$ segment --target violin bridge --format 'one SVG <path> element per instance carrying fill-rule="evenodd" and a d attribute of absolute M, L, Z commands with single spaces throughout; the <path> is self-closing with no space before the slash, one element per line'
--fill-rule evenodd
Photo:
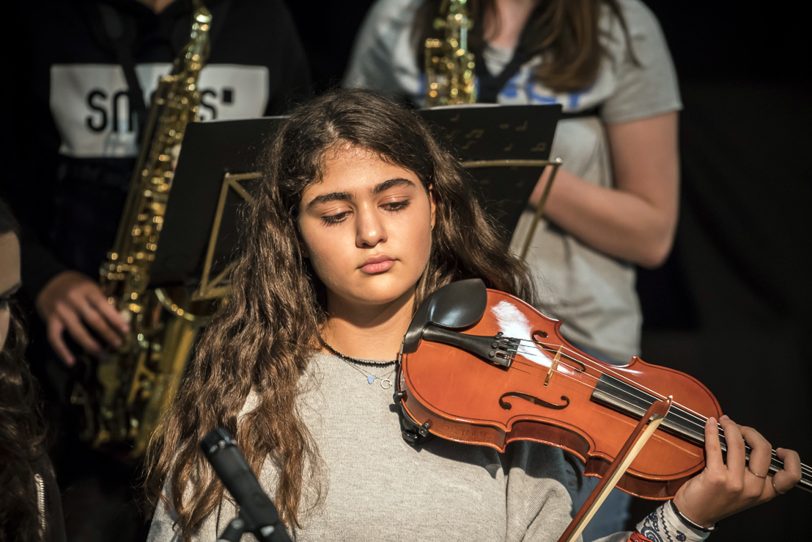
<path fill-rule="evenodd" d="M 488 353 L 488 358 L 494 365 L 506 368 L 510 367 L 520 343 L 519 339 L 504 336 L 502 332 L 498 332 L 493 338 L 491 345 L 491 349 Z"/>
<path fill-rule="evenodd" d="M 549 370 L 545 377 L 544 386 L 548 386 L 551 380 L 553 373 L 556 371 L 559 364 L 563 346 L 560 346 L 556 353 L 556 354 L 552 362 Z"/>

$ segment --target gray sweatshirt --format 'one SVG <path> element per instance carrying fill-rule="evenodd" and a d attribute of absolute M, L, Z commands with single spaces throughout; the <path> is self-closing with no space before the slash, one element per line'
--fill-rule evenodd
<path fill-rule="evenodd" d="M 401 541 L 405 540 L 484 541 L 556 541 L 570 521 L 571 503 L 570 492 L 576 483 L 573 471 L 558 449 L 533 443 L 513 443 L 503 455 L 487 447 L 462 445 L 435 438 L 418 450 L 407 444 L 401 437 L 398 416 L 393 403 L 393 389 L 383 389 L 382 378 L 393 379 L 392 366 L 376 369 L 352 365 L 330 354 L 315 355 L 303 380 L 298 408 L 313 437 L 325 466 L 326 495 L 321 505 L 301 515 L 302 527 L 291 532 L 297 541 L 334 540 Z M 677 540 L 698 541 L 705 537 L 683 526 L 667 506 L 662 506 L 638 527 L 644 532 L 655 523 L 665 524 Z M 214 541 L 238 511 L 228 497 L 205 522 L 196 540 Z M 155 512 L 148 541 L 177 540 L 172 512 L 160 504 Z M 266 461 L 259 476 L 260 482 L 273 499 L 278 477 L 272 461 Z M 602 540 L 606 542 L 626 541 L 629 533 L 618 533 Z M 250 394 L 242 414 L 254 408 L 257 397 Z M 312 501 L 312 493 L 305 482 L 305 509 Z"/>

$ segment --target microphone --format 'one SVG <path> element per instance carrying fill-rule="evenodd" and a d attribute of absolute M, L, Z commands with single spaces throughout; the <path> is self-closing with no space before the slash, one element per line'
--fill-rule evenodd
<path fill-rule="evenodd" d="M 236 502 L 240 510 L 240 517 L 235 519 L 236 524 L 229 527 L 241 529 L 239 519 L 245 521 L 244 529 L 253 533 L 260 541 L 287 542 L 292 541 L 279 518 L 278 513 L 271 500 L 263 490 L 235 441 L 226 429 L 219 427 L 206 434 L 200 444 L 205 456 L 224 485 Z"/>

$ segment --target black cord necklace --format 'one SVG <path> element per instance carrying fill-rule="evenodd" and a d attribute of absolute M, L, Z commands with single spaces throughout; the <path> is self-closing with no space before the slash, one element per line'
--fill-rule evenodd
<path fill-rule="evenodd" d="M 397 359 L 386 361 L 380 361 L 356 358 L 340 353 L 331 346 L 319 335 L 319 339 L 322 345 L 326 349 L 332 354 L 341 359 L 347 362 L 358 365 L 377 368 L 387 367 L 393 365 L 397 362 Z"/>
<path fill-rule="evenodd" d="M 342 354 L 329 345 L 319 335 L 319 339 L 324 348 L 344 362 L 351 368 L 365 376 L 368 384 L 371 385 L 377 380 L 381 388 L 388 391 L 392 386 L 391 375 L 396 371 L 393 366 L 398 360 L 384 361 L 369 360 L 356 358 Z M 375 375 L 364 370 L 361 366 L 378 368 L 393 367 L 386 373 L 382 375 Z"/>

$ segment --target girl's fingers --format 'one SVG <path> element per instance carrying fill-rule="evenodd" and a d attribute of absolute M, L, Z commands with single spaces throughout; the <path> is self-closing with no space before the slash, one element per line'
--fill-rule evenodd
<path fill-rule="evenodd" d="M 725 462 L 728 470 L 734 473 L 739 473 L 743 476 L 745 464 L 745 449 L 744 440 L 738 425 L 726 416 L 722 416 L 719 421 L 724 431 L 724 437 L 726 444 L 726 458 Z"/>
<path fill-rule="evenodd" d="M 724 462 L 722 458 L 721 447 L 718 428 L 717 421 L 714 417 L 709 417 L 705 426 L 705 439 L 706 461 L 706 469 L 711 470 L 718 470 L 724 468 Z"/>
<path fill-rule="evenodd" d="M 784 468 L 776 473 L 772 478 L 771 491 L 775 494 L 784 494 L 795 486 L 801 479 L 801 463 L 799 455 L 796 451 L 788 449 L 776 448 L 776 456 L 784 462 Z"/>
<path fill-rule="evenodd" d="M 748 474 L 762 480 L 766 480 L 769 470 L 772 450 L 771 445 L 758 431 L 750 427 L 742 426 L 740 430 L 745 442 L 751 446 L 747 468 Z"/>

